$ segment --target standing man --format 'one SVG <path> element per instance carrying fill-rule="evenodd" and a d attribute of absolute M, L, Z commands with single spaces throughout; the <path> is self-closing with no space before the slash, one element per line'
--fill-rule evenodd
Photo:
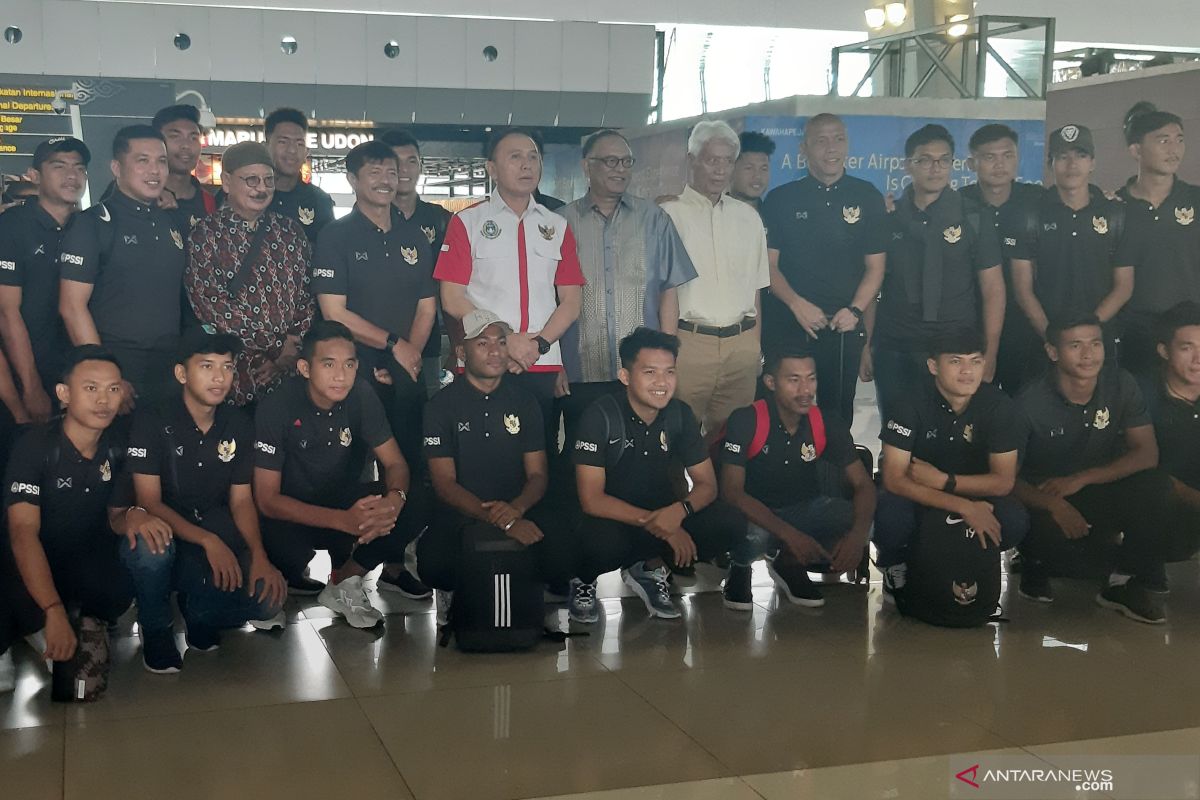
<path fill-rule="evenodd" d="M 199 159 L 202 147 L 199 109 L 192 105 L 180 104 L 160 109 L 152 119 L 151 126 L 163 136 L 167 148 L 168 174 L 163 194 L 174 200 L 173 213 L 180 231 L 189 231 L 200 220 L 214 213 L 217 207 L 216 198 L 204 189 L 193 174 Z"/>
<path fill-rule="evenodd" d="M 293 108 L 278 108 L 266 116 L 264 127 L 267 147 L 274 167 L 275 191 L 271 206 L 273 211 L 297 221 L 311 242 L 315 242 L 322 228 L 334 219 L 334 201 L 325 191 L 311 183 L 303 181 L 301 173 L 308 157 L 308 119 L 302 112 Z"/>
<path fill-rule="evenodd" d="M 514 330 L 507 338 L 511 370 L 517 383 L 537 398 L 550 447 L 557 443 L 557 426 L 551 426 L 555 387 L 563 364 L 559 340 L 579 315 L 583 280 L 575 240 L 565 219 L 538 203 L 532 196 L 542 173 L 541 153 L 531 134 L 521 129 L 494 131 L 485 148 L 488 172 L 497 187 L 491 198 L 459 212 L 450 223 L 434 275 L 441 283 L 441 298 L 445 312 L 459 320 L 478 307 L 493 311 Z"/>
<path fill-rule="evenodd" d="M 236 406 L 249 406 L 277 386 L 294 369 L 301 339 L 311 324 L 315 310 L 306 285 L 309 268 L 309 245 L 299 223 L 270 209 L 275 175 L 266 148 L 255 142 L 241 142 L 229 148 L 223 156 L 226 201 L 216 213 L 199 221 L 189 236 L 190 257 L 185 279 L 187 294 L 198 320 L 220 332 L 236 335 L 242 344 L 236 360 L 236 379 L 231 396 Z"/>
<path fill-rule="evenodd" d="M 1048 144 L 1048 158 L 1055 184 L 1041 192 L 1040 201 L 1024 211 L 1015 231 L 1006 232 L 1005 248 L 1011 261 L 1014 289 L 1019 307 L 1039 337 L 1044 337 L 1050 320 L 1094 314 L 1106 328 L 1106 352 L 1110 359 L 1116 358 L 1117 316 L 1131 296 L 1136 281 L 1124 231 L 1126 214 L 1125 203 L 1108 199 L 1100 189 L 1089 182 L 1095 167 L 1095 153 L 1091 131 L 1083 126 L 1067 125 L 1051 133 Z M 1041 352 L 1028 352 L 1026 370 L 1036 365 L 1044 371 L 1045 361 Z"/>
<path fill-rule="evenodd" d="M 90 151 L 83 142 L 72 137 L 55 137 L 37 145 L 30 176 L 37 186 L 38 196 L 0 216 L 0 336 L 21 389 L 21 400 L 32 418 L 40 422 L 47 420 L 53 409 L 52 395 L 61 376 L 66 339 L 58 313 L 58 274 L 61 243 L 86 187 Z"/>
<path fill-rule="evenodd" d="M 1200 189 L 1178 178 L 1177 173 L 1187 149 L 1181 117 L 1141 102 L 1127 113 L 1124 131 L 1129 151 L 1138 164 L 1138 177 L 1117 191 L 1126 206 L 1126 234 L 1129 238 L 1128 251 L 1137 272 L 1132 295 L 1128 305 L 1122 340 L 1121 363 L 1146 385 L 1153 383 L 1152 375 L 1158 364 L 1153 332 L 1153 318 L 1183 299 L 1200 302 L 1200 223 L 1195 220 L 1200 204 Z"/>
<path fill-rule="evenodd" d="M 627 140 L 618 132 L 607 128 L 589 136 L 582 146 L 582 168 L 590 186 L 586 195 L 561 211 L 575 237 L 580 264 L 586 280 L 579 319 L 568 338 L 575 346 L 564 350 L 564 360 L 570 384 L 569 395 L 562 400 L 567 442 L 573 442 L 580 417 L 599 395 L 620 391 L 618 342 L 641 326 L 673 333 L 679 319 L 677 287 L 696 277 L 696 272 L 669 216 L 657 204 L 627 192 L 635 160 Z"/>
<path fill-rule="evenodd" d="M 671 217 L 699 277 L 678 288 L 679 398 L 693 409 L 708 437 L 714 440 L 732 411 L 753 401 L 760 364 L 759 290 L 771 284 L 765 233 L 759 215 L 744 203 L 726 197 L 741 144 L 737 135 L 724 121 L 702 121 L 695 126 L 688 140 L 689 183 L 678 198 L 666 201 L 662 207 Z"/>
<path fill-rule="evenodd" d="M 770 159 L 776 149 L 776 144 L 768 135 L 755 131 L 744 131 L 739 136 L 739 154 L 734 166 L 730 189 L 730 195 L 750 205 L 761 214 L 763 206 L 763 199 L 769 187 L 771 178 Z"/>
<path fill-rule="evenodd" d="M 858 377 L 863 362 L 869 362 L 864 321 L 883 283 L 888 232 L 884 199 L 874 185 L 845 173 L 848 142 L 846 127 L 838 116 L 820 113 L 806 122 L 802 147 L 809 175 L 770 192 L 763 210 L 771 269 L 771 290 L 763 300 L 764 349 L 803 350 L 812 353 L 826 396 L 819 399 L 825 408 L 835 411 L 849 425 L 852 421 Z"/>
<path fill-rule="evenodd" d="M 1018 134 L 1009 126 L 993 122 L 974 131 L 969 141 L 970 156 L 967 160 L 967 167 L 975 172 L 977 181 L 963 189 L 961 193 L 971 212 L 981 215 L 981 235 L 991 230 L 1003 246 L 1016 238 L 1020 223 L 1036 205 L 1042 195 L 1042 188 L 1034 184 L 1016 182 L 1019 161 Z M 1034 334 L 1015 297 L 1012 258 L 1007 249 L 1001 246 L 1002 266 L 1006 290 L 1005 316 L 997 355 L 995 381 L 1009 396 L 1014 396 L 1020 387 L 1030 359 L 1040 357 L 1040 338 Z"/>
<path fill-rule="evenodd" d="M 882 418 L 891 417 L 890 403 L 917 389 L 925 379 L 928 343 L 942 334 L 965 326 L 981 332 L 985 344 L 982 379 L 989 383 L 993 378 L 1006 301 L 999 243 L 992 230 L 983 230 L 979 213 L 972 212 L 959 193 L 948 187 L 954 159 L 954 140 L 943 126 L 928 124 L 906 139 L 906 170 L 912 181 L 896 204 L 891 220 L 891 239 L 887 253 L 887 269 L 873 339 L 873 368 Z"/>
<path fill-rule="evenodd" d="M 162 135 L 151 126 L 135 125 L 120 129 L 114 138 L 111 170 L 116 182 L 109 198 L 78 215 L 64 237 L 60 257 L 60 289 L 59 308 L 72 345 L 102 344 L 119 359 L 125 384 L 122 413 L 132 410 L 137 399 L 157 403 L 171 393 L 172 371 L 181 325 L 180 295 L 187 258 L 184 248 L 184 233 L 171 214 L 157 206 L 168 175 L 166 148 Z"/>

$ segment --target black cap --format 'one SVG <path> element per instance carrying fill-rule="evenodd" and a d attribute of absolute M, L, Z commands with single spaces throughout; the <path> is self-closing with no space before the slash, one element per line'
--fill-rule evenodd
<path fill-rule="evenodd" d="M 90 163 L 91 156 L 90 151 L 83 141 L 71 136 L 57 136 L 40 143 L 35 149 L 33 157 L 33 168 L 38 169 L 52 154 L 59 153 L 73 152 L 79 154 L 85 167 Z"/>
<path fill-rule="evenodd" d="M 1068 124 L 1050 134 L 1048 145 L 1048 154 L 1050 159 L 1072 150 L 1076 150 L 1094 158 L 1095 152 L 1093 138 L 1090 129 L 1081 125 Z"/>
<path fill-rule="evenodd" d="M 235 357 L 242 349 L 240 339 L 232 333 L 218 333 L 213 326 L 206 324 L 187 328 L 181 336 L 177 353 L 177 363 L 183 364 L 192 356 L 198 354 L 227 354 Z"/>

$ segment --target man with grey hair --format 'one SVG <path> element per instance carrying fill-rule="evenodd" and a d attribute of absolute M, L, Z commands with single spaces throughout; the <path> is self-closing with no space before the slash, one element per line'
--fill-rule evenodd
<path fill-rule="evenodd" d="M 689 183 L 677 198 L 666 201 L 662 206 L 674 222 L 699 277 L 678 288 L 679 319 L 676 330 L 682 344 L 677 362 L 678 384 L 677 395 L 693 409 L 711 441 L 719 434 L 732 410 L 752 403 L 760 364 L 759 291 L 771 284 L 764 227 L 753 207 L 727 196 L 740 146 L 738 134 L 724 121 L 702 121 L 695 126 L 688 140 Z"/>

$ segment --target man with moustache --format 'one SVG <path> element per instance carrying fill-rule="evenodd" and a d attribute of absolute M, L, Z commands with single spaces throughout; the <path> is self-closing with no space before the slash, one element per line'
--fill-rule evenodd
<path fill-rule="evenodd" d="M 334 202 L 330 195 L 319 187 L 302 180 L 302 169 L 308 158 L 308 120 L 304 113 L 294 108 L 279 108 L 268 114 L 264 121 L 265 143 L 271 159 L 276 183 L 271 205 L 272 210 L 299 223 L 310 242 L 315 242 L 324 226 L 334 219 Z"/>

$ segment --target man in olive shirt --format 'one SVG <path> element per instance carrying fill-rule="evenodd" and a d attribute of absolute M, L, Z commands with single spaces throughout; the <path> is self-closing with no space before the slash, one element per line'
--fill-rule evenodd
<path fill-rule="evenodd" d="M 323 189 L 302 180 L 301 172 L 309 153 L 307 144 L 308 120 L 302 112 L 293 108 L 279 108 L 267 115 L 264 124 L 266 144 L 273 163 L 275 184 L 271 210 L 298 221 L 311 243 L 315 243 L 323 227 L 334 219 L 334 201 Z"/>

